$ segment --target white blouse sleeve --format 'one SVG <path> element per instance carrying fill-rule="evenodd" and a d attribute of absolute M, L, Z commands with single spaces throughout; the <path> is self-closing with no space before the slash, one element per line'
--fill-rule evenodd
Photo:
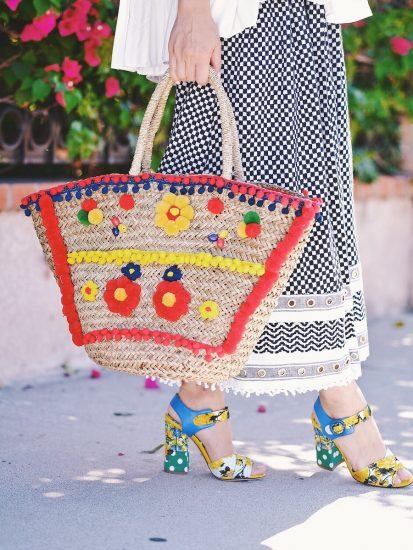
<path fill-rule="evenodd" d="M 111 68 L 130 71 L 145 75 L 149 80 L 157 82 L 168 67 L 169 54 L 168 45 L 170 34 L 177 15 L 178 0 L 120 0 L 117 23 L 112 54 Z M 264 0 L 210 0 L 212 16 L 217 25 L 221 37 L 228 38 L 240 32 L 245 28 L 255 26 L 257 22 L 259 7 Z M 331 23 L 346 23 L 356 21 L 372 15 L 369 5 L 367 0 L 309 0 L 315 3 L 325 4 L 327 20 Z"/>

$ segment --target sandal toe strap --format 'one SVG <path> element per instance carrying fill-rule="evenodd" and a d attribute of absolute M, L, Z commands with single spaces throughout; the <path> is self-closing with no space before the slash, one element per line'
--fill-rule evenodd
<path fill-rule="evenodd" d="M 209 464 L 209 467 L 212 473 L 217 477 L 223 479 L 247 479 L 251 477 L 253 461 L 249 458 L 242 455 L 234 454 L 220 458 L 214 461 Z"/>
<path fill-rule="evenodd" d="M 394 477 L 398 470 L 402 469 L 405 467 L 396 456 L 388 449 L 386 455 L 382 458 L 372 463 L 365 468 L 354 472 L 354 477 L 361 482 L 368 485 L 390 487 L 394 486 Z"/>

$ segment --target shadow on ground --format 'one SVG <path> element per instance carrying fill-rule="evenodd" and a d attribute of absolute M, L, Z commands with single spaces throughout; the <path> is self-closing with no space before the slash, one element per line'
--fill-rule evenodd
<path fill-rule="evenodd" d="M 303 545 L 311 549 L 334 537 L 334 550 L 348 549 L 352 545 L 383 549 L 394 543 L 394 533 L 407 533 L 413 527 L 413 489 L 389 490 L 367 488 L 353 481 L 343 465 L 332 473 L 318 469 L 315 463 L 309 414 L 317 393 L 311 392 L 297 397 L 253 398 L 229 397 L 237 448 L 268 464 L 269 470 L 266 480 L 237 483 L 224 483 L 212 478 L 193 447 L 191 458 L 191 471 L 186 477 L 162 473 L 162 453 L 144 454 L 162 442 L 163 412 L 173 390 L 165 386 L 158 390 L 144 390 L 142 378 L 104 370 L 101 379 L 90 379 L 86 371 L 39 384 L 34 381 L 4 388 L 0 393 L 0 549 L 5 550 L 85 550 L 143 550 L 155 548 L 202 550 L 273 548 L 277 550 L 295 550 Z M 406 326 L 396 329 L 393 318 L 370 323 L 371 354 L 359 383 L 371 403 L 388 445 L 408 466 L 413 467 L 413 319 L 413 315 L 403 317 Z M 399 536 L 397 549 L 412 549 L 409 537 Z M 266 404 L 267 413 L 257 413 L 259 403 Z"/>

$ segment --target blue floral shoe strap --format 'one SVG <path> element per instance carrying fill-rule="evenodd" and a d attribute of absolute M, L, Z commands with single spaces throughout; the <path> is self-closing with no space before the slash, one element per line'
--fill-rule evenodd
<path fill-rule="evenodd" d="M 183 403 L 178 394 L 176 394 L 171 401 L 170 405 L 181 420 L 182 430 L 187 436 L 191 437 L 199 431 L 213 426 L 216 422 L 229 420 L 229 412 L 228 407 L 217 411 L 210 409 L 194 410 L 189 408 Z"/>
<path fill-rule="evenodd" d="M 327 437 L 331 440 L 353 433 L 356 425 L 372 416 L 372 412 L 370 406 L 368 405 L 361 411 L 353 415 L 337 419 L 329 416 L 324 410 L 321 404 L 320 398 L 318 397 L 314 405 L 314 411 L 320 424 L 323 435 Z"/>

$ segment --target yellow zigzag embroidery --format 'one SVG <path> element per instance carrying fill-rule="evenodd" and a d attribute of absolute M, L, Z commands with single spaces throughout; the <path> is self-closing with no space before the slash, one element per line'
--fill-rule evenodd
<path fill-rule="evenodd" d="M 102 265 L 109 263 L 114 263 L 120 266 L 129 262 L 138 262 L 141 266 L 157 263 L 161 265 L 171 265 L 175 264 L 184 265 L 194 265 L 204 268 L 218 268 L 224 270 L 235 271 L 239 273 L 261 276 L 265 273 L 265 268 L 263 264 L 225 257 L 215 256 L 209 253 L 196 253 L 152 251 L 145 251 L 133 249 L 118 249 L 120 250 L 104 251 L 90 250 L 76 251 L 68 253 L 67 262 L 71 265 L 83 263 L 94 263 Z"/>

